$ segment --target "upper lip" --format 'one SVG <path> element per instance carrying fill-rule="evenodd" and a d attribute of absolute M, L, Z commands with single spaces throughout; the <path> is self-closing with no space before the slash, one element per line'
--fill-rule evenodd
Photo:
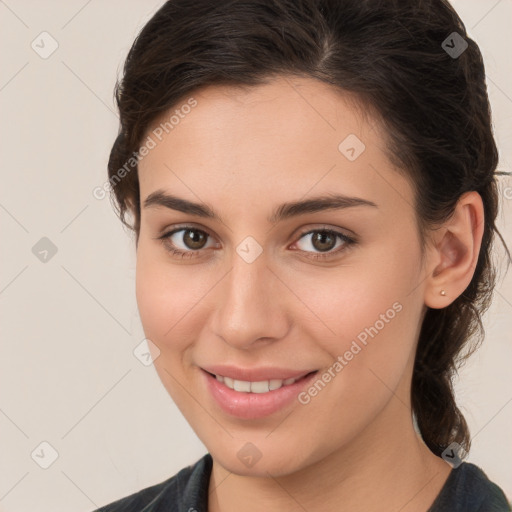
<path fill-rule="evenodd" d="M 264 367 L 242 368 L 226 365 L 214 365 L 210 366 L 204 367 L 202 369 L 212 374 L 231 378 L 237 380 L 255 382 L 269 380 L 285 380 L 291 378 L 295 378 L 302 377 L 316 370 L 298 370 L 275 367 Z"/>

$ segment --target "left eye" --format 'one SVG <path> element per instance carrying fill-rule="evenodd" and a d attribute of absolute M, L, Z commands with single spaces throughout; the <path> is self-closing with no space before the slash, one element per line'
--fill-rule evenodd
<path fill-rule="evenodd" d="M 299 240 L 305 239 L 309 236 L 309 241 L 307 245 L 311 246 L 316 250 L 322 253 L 330 252 L 330 254 L 339 252 L 339 250 L 333 252 L 333 249 L 349 245 L 355 242 L 351 238 L 337 231 L 329 229 L 316 229 L 303 234 Z M 306 249 L 302 248 L 304 252 L 311 252 Z M 340 243 L 336 245 L 338 239 Z"/>

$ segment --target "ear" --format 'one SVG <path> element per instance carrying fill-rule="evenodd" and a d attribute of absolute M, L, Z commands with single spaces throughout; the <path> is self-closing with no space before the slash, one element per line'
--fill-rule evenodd
<path fill-rule="evenodd" d="M 484 212 L 482 198 L 475 190 L 462 195 L 457 204 L 452 216 L 438 228 L 430 234 L 431 242 L 428 249 L 427 268 L 431 269 L 426 281 L 424 301 L 426 306 L 436 309 L 444 308 L 450 304 L 465 291 L 471 281 L 477 264 L 484 228 Z M 442 289 L 446 293 L 441 295 Z"/>

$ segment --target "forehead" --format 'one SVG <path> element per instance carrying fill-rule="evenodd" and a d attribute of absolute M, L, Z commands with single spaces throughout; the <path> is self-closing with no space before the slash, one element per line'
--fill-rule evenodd
<path fill-rule="evenodd" d="M 148 132 L 159 127 L 166 133 L 193 124 L 194 130 L 198 130 L 203 126 L 205 130 L 225 129 L 231 126 L 231 132 L 235 132 L 241 127 L 253 129 L 256 136 L 258 128 L 263 129 L 268 133 L 274 133 L 282 127 L 286 128 L 286 132 L 294 135 L 316 131 L 350 131 L 362 135 L 365 130 L 378 128 L 377 123 L 367 108 L 355 94 L 340 90 L 330 85 L 312 78 L 292 76 L 278 76 L 271 78 L 267 78 L 268 82 L 260 85 L 211 85 L 199 88 L 190 94 L 181 98 L 169 111 L 162 114 L 148 127 Z M 188 107 L 193 100 L 194 107 Z"/>
<path fill-rule="evenodd" d="M 410 198 L 411 191 L 408 183 L 396 172 L 386 156 L 386 139 L 379 124 L 355 97 L 314 79 L 293 77 L 279 77 L 266 84 L 248 87 L 215 85 L 196 90 L 155 121 L 145 135 L 155 140 L 155 146 L 141 161 L 139 167 L 142 199 L 157 188 L 178 189 L 192 199 L 222 191 L 232 204 L 237 198 L 241 204 L 256 206 L 265 198 L 280 202 L 278 196 L 298 198 L 307 194 L 333 191 L 362 197 L 364 191 L 371 201 L 386 193 Z M 389 180 L 400 181 L 386 186 Z"/>

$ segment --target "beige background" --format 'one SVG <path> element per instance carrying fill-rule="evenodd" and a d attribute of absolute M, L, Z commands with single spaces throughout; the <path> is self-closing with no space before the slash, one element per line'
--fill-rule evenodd
<path fill-rule="evenodd" d="M 91 191 L 105 182 L 108 153 L 118 129 L 112 94 L 115 79 L 133 39 L 163 1 L 93 0 L 51 1 L 9 0 L 0 2 L 2 61 L 0 68 L 0 103 L 2 155 L 2 185 L 0 193 L 1 244 L 0 295 L 2 338 L 0 372 L 0 512 L 84 512 L 168 478 L 207 452 L 165 391 L 152 366 L 144 366 L 132 353 L 144 337 L 137 311 L 134 290 L 134 244 L 114 214 L 108 199 L 96 200 Z M 500 283 L 492 309 L 486 318 L 487 338 L 485 344 L 461 373 L 456 389 L 474 438 L 469 460 L 477 464 L 512 497 L 512 443 L 511 329 L 512 325 L 512 279 L 510 274 Z M 512 0 L 458 0 L 453 2 L 484 55 L 502 170 L 511 170 L 512 69 L 510 63 Z M 503 184 L 500 230 L 511 248 L 512 178 L 505 178 Z M 42 263 L 31 250 L 44 236 L 51 240 L 58 251 Z M 59 46 L 46 60 L 30 47 L 34 40 L 39 52 L 50 50 L 53 39 Z M 52 449 L 40 443 L 48 442 L 59 456 L 46 470 L 39 466 L 51 462 Z"/>

